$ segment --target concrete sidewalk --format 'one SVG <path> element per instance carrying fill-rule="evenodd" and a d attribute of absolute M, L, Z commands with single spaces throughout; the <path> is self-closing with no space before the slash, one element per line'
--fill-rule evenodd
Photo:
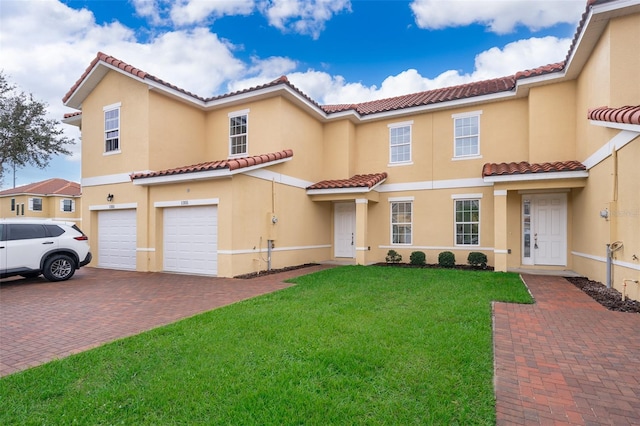
<path fill-rule="evenodd" d="M 534 305 L 495 303 L 493 308 L 494 318 L 495 381 L 497 425 L 640 425 L 640 315 L 608 311 L 565 279 L 551 276 L 522 275 L 536 302 Z"/>

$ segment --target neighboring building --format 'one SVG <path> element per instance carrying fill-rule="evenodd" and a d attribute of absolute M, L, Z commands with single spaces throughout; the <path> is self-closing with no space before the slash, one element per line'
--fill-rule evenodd
<path fill-rule="evenodd" d="M 62 220 L 74 222 L 80 226 L 81 216 L 81 189 L 80 184 L 62 179 L 54 178 L 6 190 L 0 192 L 0 218 L 36 218 Z"/>
<path fill-rule="evenodd" d="M 363 103 L 321 106 L 294 87 L 285 77 L 259 87 L 211 98 L 201 98 L 100 52 L 62 101 L 80 111 L 65 116 L 65 122 L 82 128 L 83 225 L 93 245 L 94 266 L 149 271 L 167 271 L 228 276 L 266 269 L 269 260 L 273 268 L 332 259 L 367 264 L 383 261 L 389 249 L 397 250 L 407 261 L 412 251 L 425 251 L 428 263 L 435 263 L 441 250 L 454 251 L 458 263 L 465 263 L 470 251 L 483 251 L 497 271 L 525 268 L 575 271 L 605 282 L 606 244 L 620 240 L 623 245 L 613 254 L 613 284 L 621 290 L 623 279 L 640 279 L 640 82 L 640 2 L 634 0 L 590 1 L 565 61 L 497 79 Z M 638 285 L 629 282 L 626 291 L 638 300 Z"/>

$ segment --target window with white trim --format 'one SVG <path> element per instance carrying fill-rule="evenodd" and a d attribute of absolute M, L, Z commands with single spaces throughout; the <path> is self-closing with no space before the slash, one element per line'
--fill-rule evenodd
<path fill-rule="evenodd" d="M 480 199 L 454 199 L 455 207 L 455 245 L 479 245 Z"/>
<path fill-rule="evenodd" d="M 60 201 L 60 210 L 63 212 L 74 212 L 75 210 L 75 203 L 73 199 L 64 199 Z"/>
<path fill-rule="evenodd" d="M 32 211 L 42 211 L 42 198 L 29 198 L 29 210 Z"/>
<path fill-rule="evenodd" d="M 454 158 L 469 157 L 480 156 L 480 116 L 481 112 L 472 112 L 474 113 L 457 114 L 453 115 L 454 121 Z"/>
<path fill-rule="evenodd" d="M 228 114 L 229 116 L 229 157 L 246 156 L 248 153 L 248 110 Z"/>
<path fill-rule="evenodd" d="M 16 202 L 15 198 L 12 198 L 11 201 L 11 211 L 15 211 L 16 209 Z"/>
<path fill-rule="evenodd" d="M 398 123 L 388 125 L 389 133 L 390 163 L 406 163 L 411 162 L 411 134 L 413 121 L 410 122 Z"/>
<path fill-rule="evenodd" d="M 399 201 L 395 202 L 391 202 L 391 243 L 401 245 L 401 244 L 408 245 L 412 244 L 412 201 Z"/>
<path fill-rule="evenodd" d="M 112 153 L 120 151 L 120 103 L 115 105 L 109 106 L 104 108 L 104 121 L 105 143 L 105 153 Z"/>

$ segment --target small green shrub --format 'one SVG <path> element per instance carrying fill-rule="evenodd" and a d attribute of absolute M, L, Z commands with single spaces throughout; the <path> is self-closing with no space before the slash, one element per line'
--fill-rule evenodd
<path fill-rule="evenodd" d="M 468 262 L 471 266 L 476 267 L 486 268 L 487 264 L 487 257 L 484 253 L 480 252 L 470 252 L 467 259 Z"/>
<path fill-rule="evenodd" d="M 410 258 L 410 263 L 411 265 L 422 266 L 426 264 L 426 256 L 424 252 L 419 251 L 415 251 L 411 253 Z"/>
<path fill-rule="evenodd" d="M 386 257 L 386 262 L 389 263 L 398 263 L 402 261 L 402 256 L 394 250 L 389 250 Z"/>
<path fill-rule="evenodd" d="M 438 259 L 438 263 L 441 267 L 450 268 L 454 267 L 455 265 L 455 254 L 449 251 L 444 251 L 439 254 Z"/>

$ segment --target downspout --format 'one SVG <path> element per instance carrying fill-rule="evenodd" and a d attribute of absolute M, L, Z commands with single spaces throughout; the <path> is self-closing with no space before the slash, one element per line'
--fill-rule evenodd
<path fill-rule="evenodd" d="M 622 241 L 616 241 L 610 244 L 606 244 L 606 251 L 607 255 L 606 260 L 606 279 L 607 283 L 606 284 L 607 288 L 612 288 L 612 265 L 613 253 L 623 247 Z"/>

